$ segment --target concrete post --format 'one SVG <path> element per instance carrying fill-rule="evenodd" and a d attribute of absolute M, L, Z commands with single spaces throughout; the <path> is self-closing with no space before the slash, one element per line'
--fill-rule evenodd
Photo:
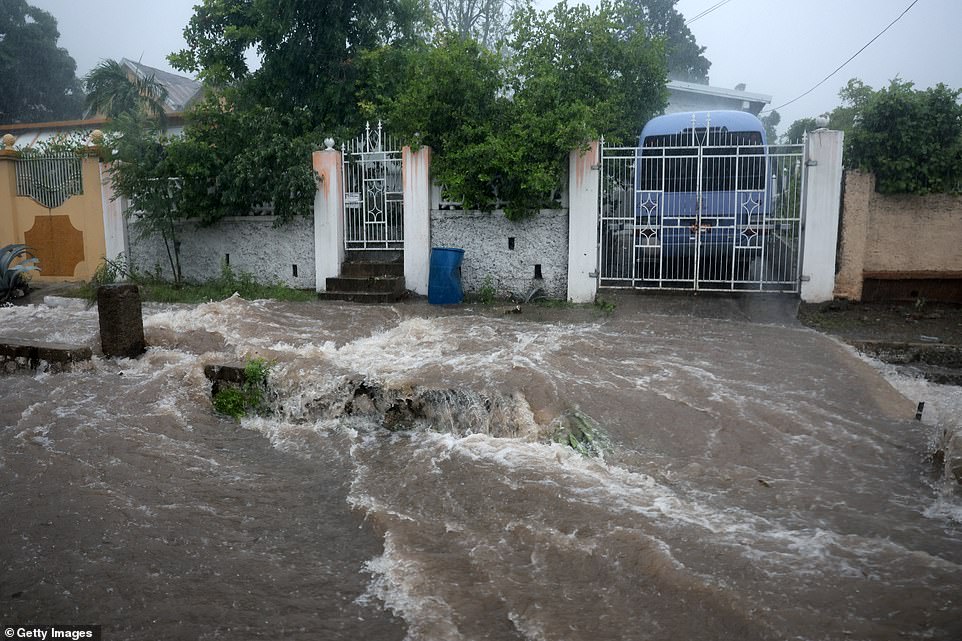
<path fill-rule="evenodd" d="M 112 284 L 100 286 L 97 291 L 97 300 L 102 351 L 106 357 L 134 358 L 144 353 L 146 346 L 143 326 L 141 301 L 138 286 L 131 284 Z"/>
<path fill-rule="evenodd" d="M 105 258 L 112 261 L 120 258 L 129 266 L 129 241 L 127 224 L 123 211 L 122 197 L 115 197 L 109 172 L 109 164 L 99 163 L 99 171 L 101 186 L 101 201 L 103 213 L 103 221 L 105 237 Z"/>
<path fill-rule="evenodd" d="M 823 302 L 832 300 L 835 282 L 835 269 L 841 199 L 843 132 L 822 129 L 809 133 L 805 153 L 807 176 L 804 197 L 803 230 L 801 299 L 807 302 Z"/>
<path fill-rule="evenodd" d="M 404 223 L 404 272 L 406 288 L 420 295 L 428 295 L 431 244 L 430 221 L 431 200 L 430 155 L 430 147 L 423 147 L 415 152 L 407 145 L 402 150 Z"/>
<path fill-rule="evenodd" d="M 585 154 L 578 150 L 570 152 L 569 157 L 568 281 L 567 296 L 569 301 L 577 303 L 589 303 L 594 301 L 598 287 L 598 241 L 599 175 L 599 142 L 593 141 Z"/>
<path fill-rule="evenodd" d="M 343 173 L 342 155 L 340 151 L 330 148 L 314 152 L 312 160 L 314 169 L 320 178 L 315 198 L 314 213 L 315 260 L 315 288 L 317 292 L 326 291 L 326 278 L 338 277 L 344 257 Z"/>

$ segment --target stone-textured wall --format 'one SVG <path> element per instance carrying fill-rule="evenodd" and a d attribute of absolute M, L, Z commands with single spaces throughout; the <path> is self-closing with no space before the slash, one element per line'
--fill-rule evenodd
<path fill-rule="evenodd" d="M 519 222 L 508 220 L 501 211 L 487 212 L 448 210 L 431 210 L 431 243 L 433 247 L 452 247 L 466 250 L 462 266 L 462 284 L 466 292 L 479 292 L 488 276 L 499 297 L 524 296 L 535 286 L 542 286 L 547 296 L 565 300 L 567 293 L 568 238 L 568 210 L 543 210 L 536 215 Z M 536 265 L 540 265 L 542 280 L 535 279 Z M 513 237 L 513 250 L 509 245 Z"/>
<path fill-rule="evenodd" d="M 857 171 L 847 171 L 845 178 L 841 251 L 834 295 L 841 298 L 861 299 L 863 280 L 866 274 L 892 278 L 958 278 L 962 268 L 962 196 L 941 194 L 923 196 L 879 194 L 875 192 L 875 180 L 873 174 Z"/>
<path fill-rule="evenodd" d="M 187 221 L 180 226 L 182 272 L 185 279 L 193 281 L 206 281 L 219 275 L 222 263 L 229 253 L 229 265 L 236 272 L 248 272 L 261 282 L 278 282 L 294 288 L 313 289 L 315 285 L 315 271 L 313 218 L 309 216 L 298 217 L 282 226 L 273 227 L 275 218 L 268 216 L 226 218 L 211 227 L 203 227 Z M 164 277 L 170 278 L 170 268 L 163 242 L 159 236 L 141 240 L 134 225 L 130 234 L 130 249 L 131 261 L 138 270 L 152 272 L 159 266 Z M 297 277 L 293 273 L 293 265 L 297 265 Z"/>

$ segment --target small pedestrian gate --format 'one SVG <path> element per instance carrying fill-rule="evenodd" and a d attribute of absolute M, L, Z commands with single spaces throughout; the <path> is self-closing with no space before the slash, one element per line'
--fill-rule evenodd
<path fill-rule="evenodd" d="M 801 211 L 805 168 L 802 145 L 762 145 L 760 137 L 708 127 L 647 139 L 644 148 L 601 146 L 600 247 L 599 283 L 601 287 L 719 291 L 799 292 L 800 280 Z"/>
<path fill-rule="evenodd" d="M 364 134 L 342 146 L 342 154 L 344 166 L 344 191 L 343 198 L 345 231 L 344 238 L 345 248 L 349 250 L 369 250 L 404 249 L 402 159 L 399 145 L 384 133 L 380 121 L 375 130 L 367 123 Z"/>

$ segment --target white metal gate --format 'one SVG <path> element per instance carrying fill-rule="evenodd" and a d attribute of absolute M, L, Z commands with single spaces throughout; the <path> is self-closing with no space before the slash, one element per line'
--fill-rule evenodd
<path fill-rule="evenodd" d="M 799 292 L 802 199 L 805 174 L 804 145 L 762 145 L 760 139 L 713 129 L 709 126 L 647 140 L 644 148 L 601 147 L 600 259 L 599 286 L 647 289 L 684 289 L 710 291 L 758 291 Z"/>
<path fill-rule="evenodd" d="M 403 191 L 401 147 L 383 131 L 380 121 L 375 130 L 367 123 L 364 134 L 342 146 L 342 154 L 344 166 L 344 190 L 345 248 L 351 250 L 370 250 L 403 249 L 404 240 L 403 221 Z"/>

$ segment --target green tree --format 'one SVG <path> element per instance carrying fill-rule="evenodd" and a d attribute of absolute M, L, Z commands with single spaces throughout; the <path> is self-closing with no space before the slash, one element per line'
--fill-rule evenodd
<path fill-rule="evenodd" d="M 434 172 L 450 196 L 469 208 L 490 209 L 501 201 L 509 218 L 519 218 L 549 204 L 561 189 L 568 152 L 602 135 L 615 142 L 632 140 L 643 123 L 666 104 L 663 46 L 638 31 L 626 32 L 623 6 L 602 1 L 597 10 L 563 3 L 544 13 L 527 6 L 515 14 L 507 47 L 514 55 L 490 52 L 477 42 L 451 35 L 442 38 L 426 51 L 410 54 L 402 82 L 395 84 L 396 95 L 370 96 L 393 130 L 412 143 L 431 145 L 435 152 Z M 380 63 L 395 59 L 382 53 Z"/>
<path fill-rule="evenodd" d="M 853 123 L 846 141 L 845 165 L 870 170 L 875 174 L 877 190 L 883 193 L 911 193 L 954 192 L 962 189 L 962 107 L 959 103 L 962 90 L 953 90 L 943 84 L 924 90 L 915 90 L 913 83 L 894 79 L 886 88 L 870 93 L 859 91 L 853 105 Z"/>
<path fill-rule="evenodd" d="M 875 93 L 872 87 L 865 84 L 859 79 L 850 79 L 838 94 L 842 104 L 834 109 L 829 116 L 829 128 L 842 131 L 847 135 L 852 131 L 859 113 L 864 109 L 869 100 Z"/>
<path fill-rule="evenodd" d="M 487 48 L 493 50 L 498 42 L 505 34 L 513 3 L 502 0 L 431 0 L 430 4 L 436 26 L 444 32 L 454 34 L 462 38 L 472 38 Z"/>
<path fill-rule="evenodd" d="M 59 35 L 55 18 L 51 14 L 30 5 L 24 0 L 1 0 L 0 5 L 0 77 L 2 84 L 0 91 L 0 122 L 14 123 L 47 121 L 79 117 L 82 111 L 83 95 L 76 73 L 76 63 L 66 50 L 57 46 Z"/>
<path fill-rule="evenodd" d="M 674 8 L 679 0 L 625 0 L 625 11 L 630 28 L 640 30 L 650 39 L 661 38 L 665 43 L 665 53 L 669 77 L 673 79 L 707 84 L 709 71 L 711 64 L 704 55 L 705 48 L 698 45 L 694 36 L 685 23 L 685 17 Z"/>
<path fill-rule="evenodd" d="M 777 137 L 777 126 L 781 121 L 781 116 L 777 110 L 773 110 L 766 115 L 761 117 L 760 119 L 764 126 L 766 131 L 766 139 L 769 144 L 775 144 Z"/>
<path fill-rule="evenodd" d="M 174 282 L 178 287 L 182 281 L 178 224 L 183 215 L 181 205 L 184 201 L 184 193 L 181 187 L 181 168 L 174 160 L 178 151 L 178 140 L 166 138 L 161 132 L 156 121 L 137 111 L 129 111 L 118 115 L 112 124 L 114 135 L 112 139 L 113 154 L 109 170 L 115 196 L 128 199 L 124 214 L 132 220 L 134 227 L 143 238 L 159 235 L 164 242 Z"/>
<path fill-rule="evenodd" d="M 358 77 L 358 60 L 362 51 L 387 43 L 417 40 L 429 12 L 420 0 L 346 0 L 342 2 L 318 2 L 314 0 L 205 0 L 195 7 L 195 12 L 184 32 L 187 48 L 169 56 L 171 64 L 182 71 L 195 72 L 210 86 L 223 89 L 230 87 L 229 98 L 234 108 L 242 109 L 255 105 L 285 110 L 305 107 L 314 113 L 317 127 L 333 130 L 346 125 L 358 125 L 355 90 Z M 247 66 L 246 55 L 254 51 L 261 61 L 260 67 L 253 71 Z"/>
<path fill-rule="evenodd" d="M 149 117 L 157 118 L 163 124 L 165 117 L 164 103 L 167 96 L 166 88 L 155 80 L 153 76 L 132 79 L 125 68 L 116 60 L 103 60 L 85 76 L 84 83 L 87 91 L 86 104 L 89 110 L 114 119 L 124 113 L 142 113 Z"/>
<path fill-rule="evenodd" d="M 795 120 L 789 127 L 783 137 L 784 141 L 790 144 L 801 142 L 805 134 L 815 130 L 818 126 L 815 118 L 808 117 Z"/>

